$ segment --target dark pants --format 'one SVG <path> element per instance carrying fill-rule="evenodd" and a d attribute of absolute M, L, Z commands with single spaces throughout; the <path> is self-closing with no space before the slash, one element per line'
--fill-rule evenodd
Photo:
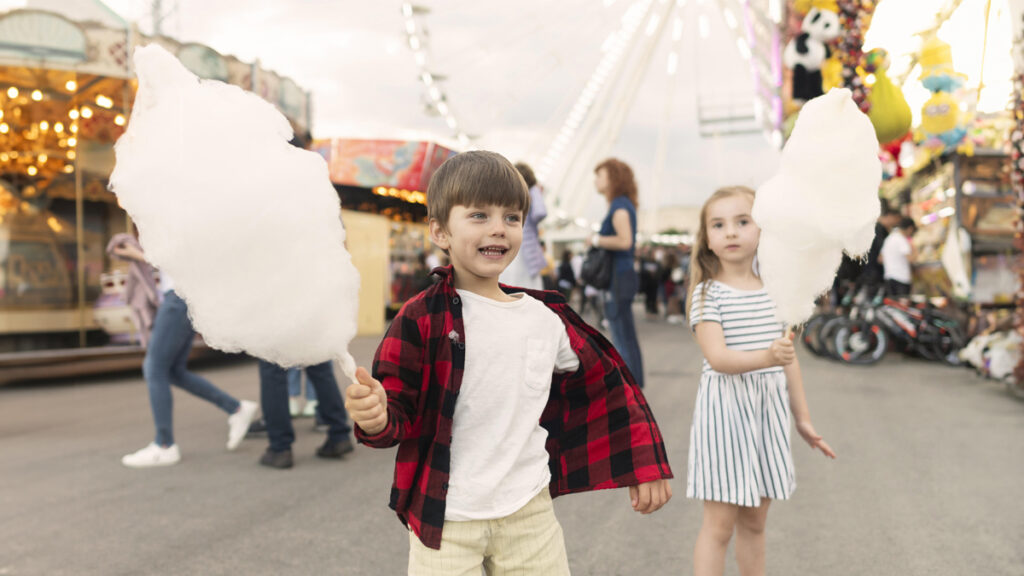
<path fill-rule="evenodd" d="M 615 273 L 609 292 L 606 296 L 606 302 L 605 309 L 613 344 L 621 356 L 640 387 L 644 385 L 643 363 L 637 335 L 632 306 L 633 299 L 636 293 L 637 278 L 635 272 Z"/>
<path fill-rule="evenodd" d="M 909 296 L 911 292 L 911 285 L 887 277 L 886 282 L 886 291 L 889 296 L 895 298 Z"/>
<path fill-rule="evenodd" d="M 259 366 L 262 410 L 266 424 L 271 451 L 278 452 L 289 450 L 295 438 L 288 403 L 288 387 L 285 369 L 260 359 Z M 333 443 L 348 438 L 351 430 L 331 361 L 326 362 L 305 368 L 307 376 L 315 391 L 318 399 L 317 410 L 320 417 L 328 426 L 328 440 Z"/>

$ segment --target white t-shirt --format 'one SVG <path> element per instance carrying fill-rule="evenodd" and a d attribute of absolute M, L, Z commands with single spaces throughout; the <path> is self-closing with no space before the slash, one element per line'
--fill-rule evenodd
<path fill-rule="evenodd" d="M 557 315 L 539 301 L 525 294 L 510 302 L 500 302 L 460 289 L 466 344 L 463 380 L 454 411 L 449 482 L 445 519 L 457 521 L 501 518 L 516 512 L 550 483 L 549 456 L 545 448 L 547 431 L 540 426 L 540 417 L 548 401 L 553 372 L 573 372 L 580 364 L 572 349 L 564 325 Z"/>
<path fill-rule="evenodd" d="M 884 269 L 884 278 L 898 281 L 910 285 L 912 278 L 909 258 L 911 251 L 911 245 L 900 229 L 894 229 L 886 238 L 881 249 L 882 262 Z"/>

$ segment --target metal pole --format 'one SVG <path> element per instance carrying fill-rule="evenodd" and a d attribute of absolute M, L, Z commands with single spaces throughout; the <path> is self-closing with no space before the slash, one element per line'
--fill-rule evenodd
<path fill-rule="evenodd" d="M 74 161 L 75 173 L 76 234 L 76 252 L 77 294 L 79 314 L 78 322 L 79 340 L 79 347 L 86 347 L 86 320 L 85 297 L 85 273 L 84 250 L 84 204 L 82 175 L 80 167 L 80 155 L 76 152 Z"/>

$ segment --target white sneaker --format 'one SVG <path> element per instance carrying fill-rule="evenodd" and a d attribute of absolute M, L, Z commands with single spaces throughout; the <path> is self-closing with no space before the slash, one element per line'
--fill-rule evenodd
<path fill-rule="evenodd" d="M 155 443 L 150 443 L 149 445 L 133 453 L 123 456 L 121 461 L 124 466 L 132 468 L 143 468 L 172 465 L 178 463 L 181 458 L 179 449 L 176 444 L 166 448 L 161 447 Z"/>
<path fill-rule="evenodd" d="M 254 419 L 259 408 L 258 404 L 251 401 L 241 400 L 239 409 L 228 417 L 229 432 L 227 446 L 227 450 L 233 450 L 237 448 L 247 433 L 250 425 Z"/>
<path fill-rule="evenodd" d="M 292 418 L 298 417 L 301 413 L 301 408 L 298 397 L 289 396 L 289 411 Z"/>
<path fill-rule="evenodd" d="M 302 411 L 302 417 L 312 417 L 316 415 L 317 400 L 307 400 L 307 401 Z"/>

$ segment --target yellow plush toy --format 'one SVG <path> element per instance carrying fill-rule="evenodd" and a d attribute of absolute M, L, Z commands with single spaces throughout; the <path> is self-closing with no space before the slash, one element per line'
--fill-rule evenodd
<path fill-rule="evenodd" d="M 951 48 L 949 44 L 932 35 L 923 41 L 919 59 L 922 70 L 921 83 L 934 94 L 922 106 L 922 116 L 919 134 L 915 134 L 915 139 L 923 143 L 924 147 L 937 154 L 955 148 L 964 153 L 973 154 L 973 144 L 965 138 L 967 132 L 964 120 L 961 118 L 959 101 L 951 93 L 963 85 L 966 76 L 955 71 L 953 67 Z"/>
<path fill-rule="evenodd" d="M 874 74 L 875 81 L 867 98 L 871 105 L 868 115 L 875 129 L 879 142 L 883 144 L 902 138 L 909 132 L 912 124 L 912 112 L 900 88 L 889 79 L 886 72 L 889 66 L 888 53 L 883 49 L 877 48 L 865 54 L 863 68 L 866 73 Z"/>

